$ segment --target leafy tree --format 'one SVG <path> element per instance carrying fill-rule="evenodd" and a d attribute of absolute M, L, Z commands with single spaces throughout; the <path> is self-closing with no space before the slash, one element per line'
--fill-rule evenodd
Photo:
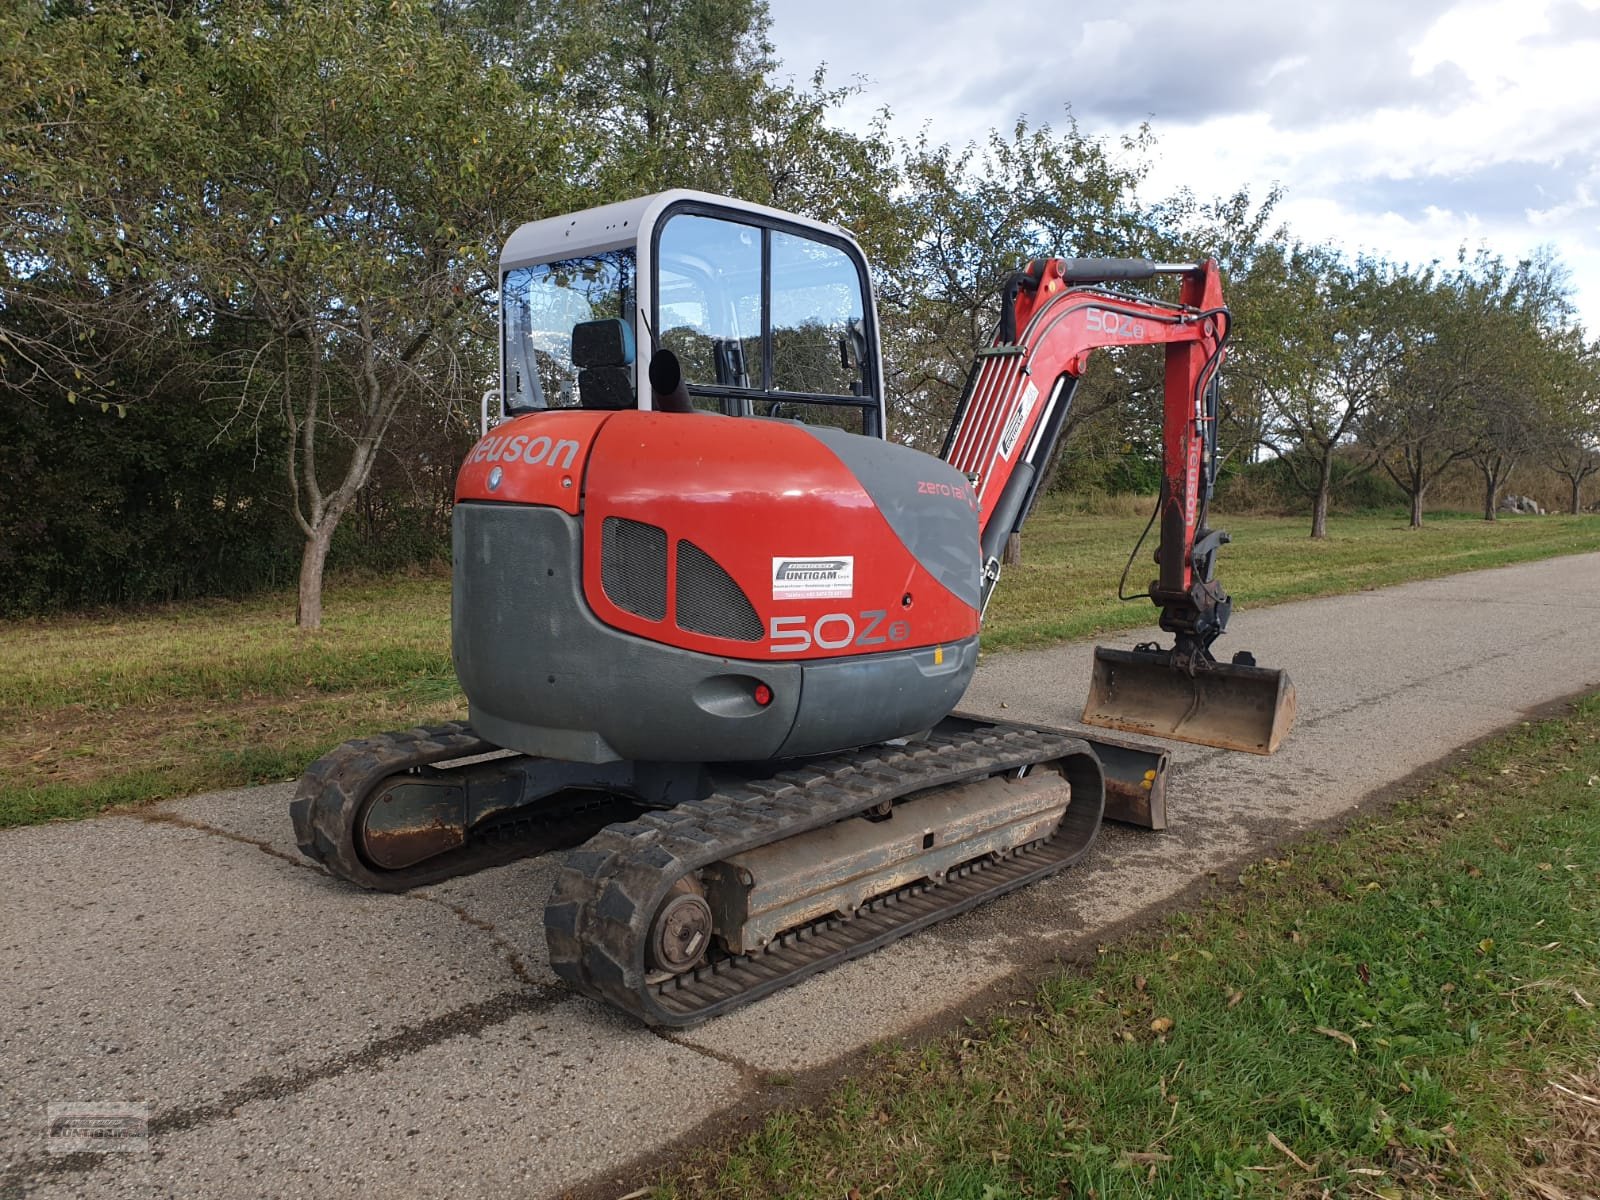
<path fill-rule="evenodd" d="M 865 134 L 844 130 L 831 122 L 839 107 L 860 91 L 856 86 L 831 86 L 820 67 L 806 87 L 767 85 L 743 119 L 741 127 L 727 132 L 734 149 L 729 164 L 730 195 L 839 225 L 855 235 L 879 275 L 902 264 L 911 246 L 900 224 L 901 208 L 896 198 L 902 175 L 882 115 Z"/>
<path fill-rule="evenodd" d="M 736 190 L 734 161 L 747 149 L 742 137 L 756 109 L 771 96 L 766 77 L 774 63 L 767 35 L 770 19 L 764 0 L 533 0 L 529 19 L 537 41 L 548 47 L 548 58 L 533 58 L 537 70 L 520 72 L 530 94 L 546 94 L 557 87 L 572 120 L 584 123 L 603 152 L 584 181 L 591 190 L 586 204 L 623 199 L 671 187 L 695 187 L 724 194 Z"/>
<path fill-rule="evenodd" d="M 1582 491 L 1585 480 L 1600 472 L 1600 437 L 1591 434 L 1588 439 L 1572 441 L 1556 445 L 1549 452 L 1549 463 L 1555 471 L 1568 481 L 1570 486 L 1569 501 L 1569 511 L 1573 516 L 1582 513 Z"/>
<path fill-rule="evenodd" d="M 1414 276 L 1400 275 L 1394 282 L 1396 319 L 1404 313 L 1406 345 L 1390 389 L 1370 407 L 1360 426 L 1361 441 L 1410 501 L 1410 528 L 1421 528 L 1427 491 L 1450 466 L 1470 454 L 1472 409 L 1467 395 L 1484 359 L 1476 324 L 1463 294 L 1466 277 L 1438 280 L 1431 269 Z"/>
<path fill-rule="evenodd" d="M 1567 343 L 1567 376 L 1563 404 L 1558 419 L 1552 424 L 1543 448 L 1547 464 L 1567 481 L 1570 487 L 1569 510 L 1574 516 L 1582 512 L 1582 490 L 1586 479 L 1600 472 L 1600 344 L 1583 345 L 1580 336 Z"/>
<path fill-rule="evenodd" d="M 101 107 L 107 94 L 138 91 L 151 62 L 171 50 L 168 38 L 146 44 L 141 55 L 130 52 L 140 20 L 134 13 L 114 5 L 86 18 L 67 6 L 34 1 L 0 6 L 0 388 L 36 406 L 78 398 L 132 400 L 127 384 L 140 373 L 116 368 L 144 355 L 151 324 L 168 325 L 164 311 L 149 311 L 150 274 L 128 231 L 162 203 L 156 164 L 137 132 L 146 124 L 140 111 L 111 113 Z M 118 127 L 125 115 L 133 125 Z"/>
<path fill-rule="evenodd" d="M 410 404 L 444 408 L 483 388 L 495 343 L 486 322 L 498 240 L 513 222 L 566 206 L 560 113 L 532 101 L 504 70 L 485 68 L 468 42 L 442 31 L 435 11 L 414 0 L 376 6 L 355 0 L 286 4 L 257 0 L 170 14 L 145 5 L 108 5 L 59 21 L 35 10 L 28 35 L 63 42 L 86 61 L 121 64 L 92 75 L 74 126 L 55 140 L 63 166 L 53 179 L 68 200 L 39 219 L 38 255 L 55 269 L 92 283 L 89 292 L 179 314 L 183 335 L 229 346 L 207 364 L 212 389 L 232 396 L 238 420 L 250 426 L 279 419 L 288 433 L 284 463 L 295 520 L 304 534 L 297 621 L 310 629 L 320 625 L 322 573 L 334 532 L 367 481 L 396 414 Z"/>
<path fill-rule="evenodd" d="M 1533 454 L 1561 422 L 1561 409 L 1566 390 L 1566 362 L 1560 343 L 1573 314 L 1566 271 L 1550 254 L 1539 254 L 1508 269 L 1499 257 L 1481 251 L 1475 260 L 1475 278 L 1466 293 L 1483 354 L 1482 368 L 1475 372 L 1468 391 L 1474 410 L 1474 432 L 1468 456 L 1478 469 L 1484 485 L 1484 520 L 1496 521 L 1499 495 L 1519 463 Z"/>
<path fill-rule="evenodd" d="M 1408 331 L 1395 312 L 1394 266 L 1364 257 L 1349 265 L 1328 248 L 1296 246 L 1276 259 L 1266 255 L 1261 270 L 1275 270 L 1274 335 L 1293 350 L 1272 360 L 1257 378 L 1267 404 L 1264 445 L 1282 460 L 1291 486 L 1312 502 L 1312 539 L 1324 539 L 1336 458 L 1349 448 L 1368 413 L 1389 393 L 1404 357 Z M 1352 465 L 1347 480 L 1374 470 L 1378 460 L 1370 458 Z"/>

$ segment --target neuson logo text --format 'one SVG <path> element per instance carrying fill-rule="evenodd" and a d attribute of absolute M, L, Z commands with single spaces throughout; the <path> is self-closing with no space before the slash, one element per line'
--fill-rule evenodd
<path fill-rule="evenodd" d="M 773 597 L 790 599 L 848 597 L 853 594 L 853 556 L 823 557 L 773 557 Z"/>

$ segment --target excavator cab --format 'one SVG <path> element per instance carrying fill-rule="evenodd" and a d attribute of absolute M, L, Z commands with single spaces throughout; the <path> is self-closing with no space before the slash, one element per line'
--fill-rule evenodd
<path fill-rule="evenodd" d="M 678 190 L 522 226 L 510 238 L 502 258 L 502 393 L 504 413 L 513 416 L 555 407 L 673 409 L 674 384 L 683 384 L 682 407 L 732 416 L 778 417 L 884 438 L 884 401 L 875 312 L 866 261 L 857 244 L 839 229 L 743 201 Z"/>

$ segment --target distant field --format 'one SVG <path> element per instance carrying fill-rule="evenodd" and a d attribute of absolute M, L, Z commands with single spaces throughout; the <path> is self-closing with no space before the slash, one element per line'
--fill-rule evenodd
<path fill-rule="evenodd" d="M 449 580 L 440 578 L 329 584 L 324 631 L 307 636 L 292 629 L 293 595 L 277 594 L 239 602 L 207 602 L 128 615 L 0 623 L 0 826 L 31 823 L 208 789 L 292 778 L 313 758 L 346 737 L 465 715 L 449 658 Z M 1325 543 L 1310 542 L 1307 521 L 1252 517 L 1221 520 L 1237 540 L 1223 551 L 1221 572 L 1239 607 L 1356 590 L 1413 579 L 1600 548 L 1600 517 L 1508 518 L 1493 524 L 1464 516 L 1430 515 L 1426 528 L 1411 532 L 1399 516 L 1334 517 Z M 1138 516 L 1077 515 L 1062 501 L 1037 514 L 1024 537 L 1024 564 L 1008 569 L 989 614 L 984 646 L 990 650 L 1037 646 L 1150 623 L 1155 612 L 1147 600 L 1123 605 L 1115 600 L 1117 579 L 1145 520 Z M 1150 582 L 1153 541 L 1146 543 L 1129 578 L 1129 591 L 1141 591 Z"/>
<path fill-rule="evenodd" d="M 1221 551 L 1218 573 L 1237 608 L 1356 591 L 1413 580 L 1600 549 L 1600 516 L 1503 517 L 1494 524 L 1464 513 L 1429 514 L 1422 530 L 1411 530 L 1403 515 L 1330 516 L 1328 537 L 1319 543 L 1308 539 L 1309 518 L 1217 517 L 1214 523 L 1236 539 Z M 1034 515 L 1023 536 L 1023 563 L 1005 571 L 989 611 L 984 636 L 985 649 L 1041 646 L 1155 622 L 1150 601 L 1117 602 L 1116 584 L 1145 519 L 1076 515 L 1059 505 Z M 1153 577 L 1154 529 L 1128 575 L 1128 593 L 1144 592 Z"/>

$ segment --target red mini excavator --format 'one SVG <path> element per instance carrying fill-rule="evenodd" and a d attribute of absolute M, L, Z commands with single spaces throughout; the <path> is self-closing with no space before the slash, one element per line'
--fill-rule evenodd
<path fill-rule="evenodd" d="M 1164 461 L 1153 599 L 1173 646 L 1097 651 L 1085 724 L 1270 754 L 1293 720 L 1294 694 L 1284 673 L 1211 656 L 1231 609 L 1213 571 L 1225 535 L 1206 526 L 1216 459 L 1217 375 L 1230 325 L 1214 263 L 1165 265 L 1136 260 L 1036 259 L 1008 280 L 994 343 L 978 353 L 940 459 L 887 440 L 878 329 L 864 256 L 840 229 L 726 198 L 677 190 L 520 227 L 502 254 L 502 414 L 461 467 L 453 521 L 453 651 L 469 721 L 348 742 L 310 767 L 290 808 L 301 850 L 354 884 L 397 891 L 531 853 L 569 849 L 544 910 L 551 967 L 573 986 L 656 1025 L 690 1025 L 1069 865 L 1089 848 L 1103 815 L 1161 828 L 1166 752 L 1132 740 L 954 715 L 977 663 L 981 616 L 1000 575 L 1001 549 L 1026 518 L 1093 347 L 1164 344 Z M 1182 276 L 1179 303 L 1140 298 L 1116 287 L 1168 273 Z"/>

